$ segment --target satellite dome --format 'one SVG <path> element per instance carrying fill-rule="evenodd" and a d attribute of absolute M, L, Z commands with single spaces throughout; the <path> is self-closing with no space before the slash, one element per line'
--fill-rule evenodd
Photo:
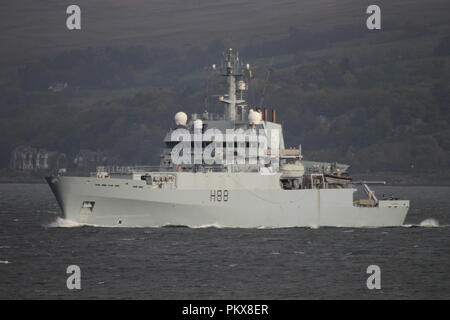
<path fill-rule="evenodd" d="M 175 120 L 176 125 L 181 125 L 185 126 L 187 122 L 188 117 L 186 113 L 182 112 L 177 112 L 179 113 L 176 113 L 174 118 Z"/>
<path fill-rule="evenodd" d="M 201 130 L 203 127 L 203 121 L 200 119 L 198 119 L 194 121 L 193 126 L 194 124 L 194 129 L 199 130 Z"/>
<path fill-rule="evenodd" d="M 242 91 L 246 91 L 247 89 L 247 84 L 243 81 L 242 80 L 238 82 L 238 90 Z"/>
<path fill-rule="evenodd" d="M 261 113 L 252 109 L 251 108 L 249 112 L 248 119 L 250 124 L 259 124 L 262 118 L 262 117 Z"/>

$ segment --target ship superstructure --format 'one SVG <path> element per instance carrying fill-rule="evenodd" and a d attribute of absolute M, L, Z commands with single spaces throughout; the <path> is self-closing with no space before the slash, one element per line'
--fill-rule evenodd
<path fill-rule="evenodd" d="M 364 227 L 402 225 L 409 208 L 409 200 L 387 199 L 378 199 L 366 181 L 355 182 L 347 174 L 348 166 L 343 164 L 304 161 L 301 148 L 286 149 L 282 127 L 276 120 L 276 111 L 249 106 L 245 98 L 248 87 L 247 79 L 251 73 L 250 65 L 241 62 L 237 53 L 231 49 L 225 55 L 224 62 L 219 66 L 213 65 L 213 70 L 225 78 L 228 90 L 219 100 L 224 106 L 223 115 L 216 115 L 206 112 L 190 115 L 179 111 L 175 116 L 175 123 L 164 139 L 160 165 L 156 167 L 101 167 L 89 177 L 75 177 L 68 174 L 46 177 L 47 181 L 55 195 L 65 218 L 82 223 L 105 226 L 154 227 L 169 225 L 239 227 L 286 227 L 319 226 Z M 354 199 L 354 194 L 359 184 L 366 193 L 367 199 Z"/>

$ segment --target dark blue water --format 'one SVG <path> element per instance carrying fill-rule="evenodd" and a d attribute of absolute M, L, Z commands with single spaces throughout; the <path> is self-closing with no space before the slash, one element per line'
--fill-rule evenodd
<path fill-rule="evenodd" d="M 75 299 L 79 298 L 218 299 L 306 299 L 339 298 L 385 299 L 450 298 L 450 187 L 378 187 L 379 192 L 393 193 L 411 200 L 411 209 L 405 224 L 420 225 L 424 220 L 432 218 L 439 222 L 439 227 L 408 227 L 361 229 L 339 228 L 240 229 L 138 228 L 126 229 L 87 227 L 50 227 L 60 211 L 46 185 L 0 184 L 0 298 Z M 66 267 L 74 264 L 81 267 L 81 290 L 69 291 L 66 286 Z M 381 290 L 368 290 L 366 286 L 366 267 L 374 264 L 381 268 Z"/>

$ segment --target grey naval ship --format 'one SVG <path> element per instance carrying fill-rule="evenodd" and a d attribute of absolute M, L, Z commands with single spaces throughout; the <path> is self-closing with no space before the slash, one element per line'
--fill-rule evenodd
<path fill-rule="evenodd" d="M 205 227 L 210 226 L 240 228 L 317 227 L 325 226 L 346 227 L 370 227 L 399 226 L 403 224 L 409 208 L 409 201 L 392 197 L 379 199 L 368 185 L 384 182 L 355 181 L 347 174 L 348 166 L 344 164 L 304 161 L 301 148 L 285 148 L 282 126 L 277 120 L 276 110 L 252 108 L 246 101 L 248 86 L 251 76 L 250 65 L 242 63 L 237 52 L 229 48 L 220 65 L 213 65 L 212 69 L 226 80 L 228 92 L 217 99 L 224 105 L 223 115 L 209 113 L 193 114 L 189 118 L 185 112 L 178 112 L 175 116 L 175 123 L 165 136 L 160 166 L 100 167 L 88 176 L 72 176 L 63 169 L 46 179 L 62 211 L 63 218 L 76 222 L 89 225 L 127 227 L 150 227 L 173 226 Z M 258 137 L 265 136 L 267 143 L 258 146 L 259 158 L 265 161 L 249 162 L 250 150 L 256 144 L 248 142 L 239 142 L 240 150 L 244 149 L 243 161 L 228 161 L 237 159 L 236 152 L 211 152 L 215 159 L 229 155 L 226 161 L 209 162 L 201 159 L 196 161 L 178 161 L 174 154 L 182 154 L 184 159 L 192 160 L 195 155 L 187 149 L 179 151 L 180 144 L 187 147 L 187 143 L 174 138 L 174 132 L 181 130 L 189 135 L 202 134 L 212 129 L 223 134 L 228 130 L 240 130 L 244 132 L 257 132 Z M 204 151 L 213 145 L 217 146 L 223 143 L 218 139 L 204 137 L 201 143 L 193 147 Z M 223 142 L 228 147 L 238 143 Z M 362 194 L 358 200 L 356 194 Z"/>

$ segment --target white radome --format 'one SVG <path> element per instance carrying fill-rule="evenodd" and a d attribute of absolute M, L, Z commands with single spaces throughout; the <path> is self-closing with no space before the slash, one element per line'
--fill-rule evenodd
<path fill-rule="evenodd" d="M 198 120 L 195 120 L 193 124 L 194 124 L 194 129 L 199 130 L 201 130 L 203 127 L 203 121 L 200 119 L 196 119 Z"/>
<path fill-rule="evenodd" d="M 250 109 L 249 113 L 248 118 L 250 124 L 254 124 L 255 125 L 260 123 L 262 118 L 262 114 L 258 112 L 253 110 L 254 109 Z"/>
<path fill-rule="evenodd" d="M 186 113 L 182 112 L 177 112 L 179 113 L 176 113 L 174 118 L 175 120 L 176 125 L 182 125 L 184 126 L 188 123 L 187 122 L 188 117 Z"/>

